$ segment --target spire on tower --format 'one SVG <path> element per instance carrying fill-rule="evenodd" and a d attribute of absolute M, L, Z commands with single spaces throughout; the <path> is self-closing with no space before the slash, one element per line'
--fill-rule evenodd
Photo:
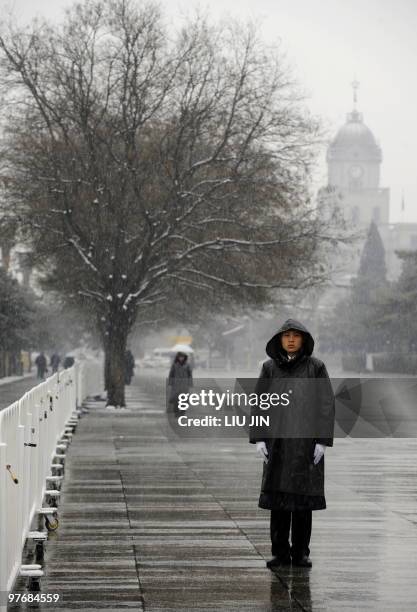
<path fill-rule="evenodd" d="M 356 77 L 355 77 L 352 83 L 351 83 L 353 91 L 353 97 L 354 107 L 354 111 L 357 111 L 357 103 L 358 99 L 357 94 L 360 84 Z"/>

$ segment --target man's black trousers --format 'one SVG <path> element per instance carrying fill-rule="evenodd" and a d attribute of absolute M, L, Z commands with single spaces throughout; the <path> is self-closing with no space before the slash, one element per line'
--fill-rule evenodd
<path fill-rule="evenodd" d="M 270 528 L 272 548 L 272 556 L 286 558 L 291 554 L 293 559 L 299 559 L 304 555 L 309 555 L 310 551 L 309 546 L 311 536 L 312 522 L 312 510 L 291 511 L 281 510 L 271 510 Z M 291 549 L 289 541 L 290 526 L 291 528 Z"/>

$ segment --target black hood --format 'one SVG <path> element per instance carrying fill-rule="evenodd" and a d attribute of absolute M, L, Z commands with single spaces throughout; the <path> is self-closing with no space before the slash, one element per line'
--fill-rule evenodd
<path fill-rule="evenodd" d="M 266 346 L 266 354 L 273 359 L 277 359 L 280 361 L 283 359 L 287 360 L 287 352 L 282 348 L 280 335 L 284 332 L 291 329 L 299 331 L 303 333 L 304 337 L 303 345 L 299 353 L 305 355 L 309 356 L 313 353 L 314 345 L 314 340 L 311 334 L 303 324 L 294 319 L 287 319 L 281 327 L 276 333 L 268 342 Z"/>
<path fill-rule="evenodd" d="M 188 355 L 186 353 L 179 351 L 177 353 L 175 357 L 174 362 L 179 363 L 179 359 L 182 355 L 185 358 L 183 363 L 185 364 L 186 363 L 188 359 Z"/>

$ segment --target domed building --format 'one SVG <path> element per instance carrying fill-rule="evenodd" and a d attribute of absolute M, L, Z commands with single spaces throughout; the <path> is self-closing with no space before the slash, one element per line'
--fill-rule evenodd
<path fill-rule="evenodd" d="M 385 248 L 388 279 L 392 280 L 398 277 L 401 269 L 401 263 L 394 250 L 417 249 L 417 223 L 390 223 L 389 217 L 390 209 L 390 191 L 388 187 L 380 187 L 380 174 L 383 157 L 381 148 L 371 130 L 365 123 L 362 114 L 356 108 L 358 83 L 354 82 L 354 108 L 347 116 L 345 124 L 341 126 L 329 145 L 326 158 L 328 169 L 328 185 L 319 191 L 318 198 L 319 210 L 321 206 L 324 214 L 326 204 L 332 208 L 336 206 L 341 210 L 349 228 L 358 230 L 364 236 L 345 249 L 350 253 L 342 253 L 340 269 L 337 280 L 342 285 L 348 286 L 352 277 L 356 275 L 359 264 L 360 255 L 369 226 L 373 220 L 376 224 Z"/>
<path fill-rule="evenodd" d="M 389 220 L 389 188 L 380 188 L 380 171 L 382 159 L 382 151 L 369 127 L 364 123 L 362 114 L 355 109 L 347 115 L 347 121 L 339 130 L 329 146 L 327 154 L 328 174 L 328 185 L 334 187 L 339 194 L 341 206 L 347 220 L 358 226 L 368 226 L 372 220 L 379 224 L 387 224 Z"/>

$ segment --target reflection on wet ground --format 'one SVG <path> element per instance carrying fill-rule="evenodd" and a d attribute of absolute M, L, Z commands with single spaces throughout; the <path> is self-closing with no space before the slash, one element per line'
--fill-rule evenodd
<path fill-rule="evenodd" d="M 45 577 L 42 582 L 43 593 L 61 593 L 62 604 L 39 606 L 38 610 L 121 610 L 158 612 L 177 611 L 247 611 L 280 612 L 298 610 L 321 612 L 367 611 L 382 612 L 395 609 L 407 612 L 416 610 L 417 534 L 417 439 L 338 439 L 326 453 L 326 493 L 328 510 L 314 512 L 311 551 L 313 569 L 284 567 L 273 574 L 264 565 L 269 556 L 269 513 L 257 508 L 261 467 L 252 447 L 242 438 L 217 438 L 182 439 L 170 428 L 165 411 L 162 387 L 154 382 L 130 387 L 129 411 L 106 411 L 102 402 L 90 402 L 90 413 L 82 418 L 69 451 L 60 514 L 60 530 L 50 535 L 45 557 Z M 10 610 L 27 610 L 22 606 L 12 606 Z M 25 585 L 17 583 L 17 591 Z"/>

